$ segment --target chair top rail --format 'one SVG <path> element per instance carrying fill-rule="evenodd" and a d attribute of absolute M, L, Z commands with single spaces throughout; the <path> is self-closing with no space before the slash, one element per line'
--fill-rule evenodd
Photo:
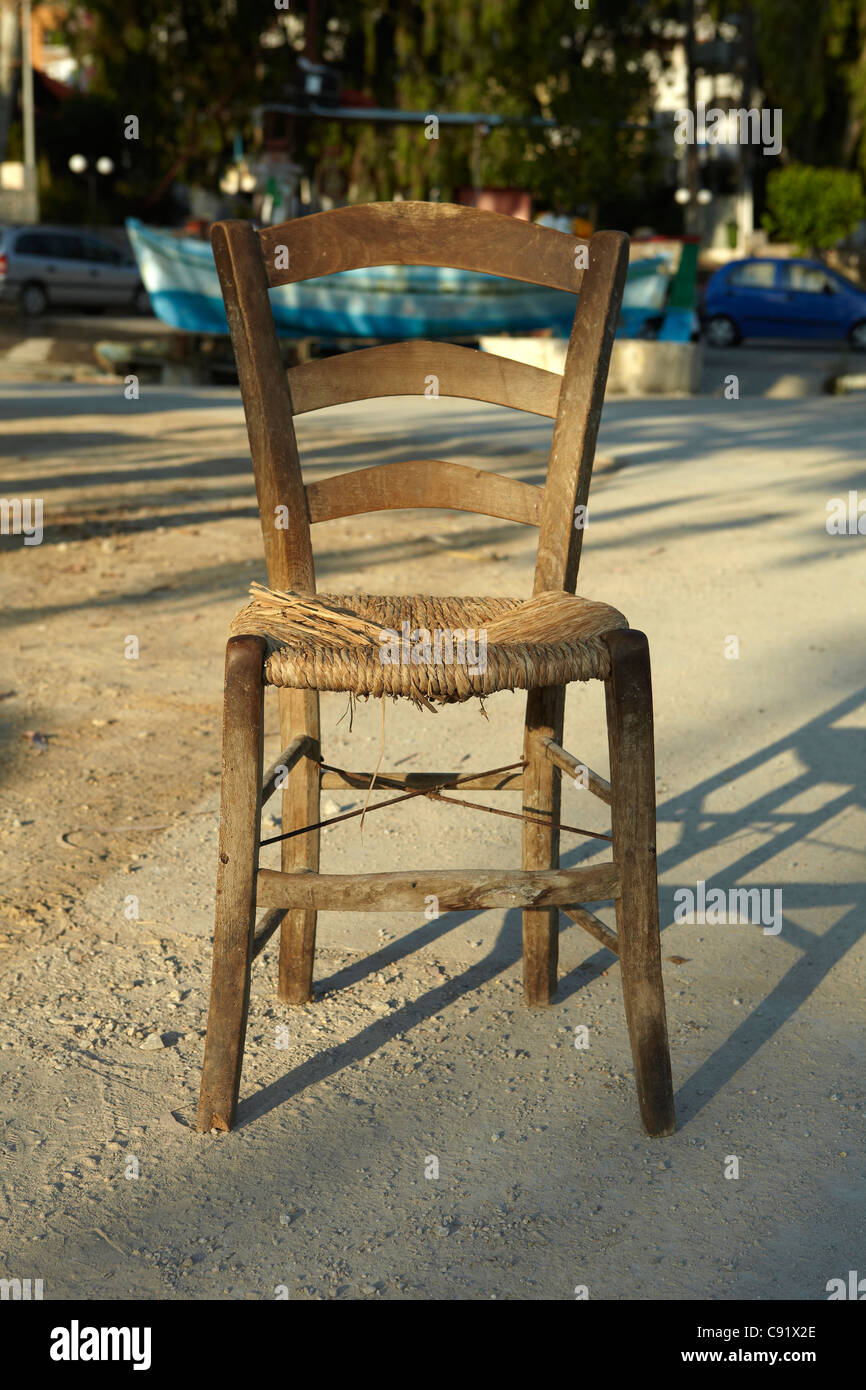
<path fill-rule="evenodd" d="M 576 293 L 582 281 L 585 256 L 577 253 L 590 243 L 561 232 L 498 213 L 465 206 L 410 201 L 349 206 L 314 214 L 261 230 L 258 234 L 270 288 L 353 269 L 389 264 L 441 266 L 492 274 Z"/>

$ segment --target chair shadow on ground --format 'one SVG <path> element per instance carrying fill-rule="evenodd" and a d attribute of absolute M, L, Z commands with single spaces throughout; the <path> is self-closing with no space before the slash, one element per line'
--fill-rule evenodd
<path fill-rule="evenodd" d="M 726 767 L 658 807 L 658 822 L 673 822 L 681 829 L 677 844 L 659 855 L 659 873 L 667 878 L 675 868 L 730 843 L 731 858 L 725 869 L 712 875 L 713 887 L 756 886 L 752 876 L 777 856 L 819 832 L 848 808 L 866 806 L 866 728 L 836 726 L 866 706 L 866 687 L 757 752 Z M 676 1099 L 679 1128 L 693 1118 L 779 1030 L 863 934 L 864 883 L 789 882 L 772 885 L 783 889 L 784 919 L 781 934 L 769 939 L 796 949 L 797 957 L 762 1002 L 737 1025 L 721 1045 L 681 1084 Z M 343 1044 L 321 1051 L 239 1104 L 237 1126 L 250 1123 L 317 1082 L 361 1061 L 392 1039 L 433 1018 L 442 1009 L 508 970 L 520 960 L 521 913 L 508 911 L 491 955 L 382 1018 Z M 337 992 L 430 945 L 478 913 L 446 913 L 318 982 L 317 994 Z M 802 770 L 778 779 L 778 784 L 729 811 L 717 811 L 707 804 L 715 793 L 787 756 L 797 759 Z M 615 960 L 611 953 L 602 947 L 559 981 L 557 1004 L 572 997 Z M 838 910 L 836 923 L 820 934 L 798 926 L 789 914 L 818 908 Z M 828 800 L 810 810 L 794 811 L 789 803 L 820 786 L 833 788 Z M 660 888 L 662 929 L 672 922 L 675 886 L 667 883 Z M 563 866 L 574 866 L 598 852 L 592 844 L 563 854 Z M 760 845 L 740 853 L 737 844 L 747 832 L 764 836 Z M 760 926 L 731 926 L 737 932 L 761 932 Z M 697 869 L 697 877 L 711 878 Z"/>

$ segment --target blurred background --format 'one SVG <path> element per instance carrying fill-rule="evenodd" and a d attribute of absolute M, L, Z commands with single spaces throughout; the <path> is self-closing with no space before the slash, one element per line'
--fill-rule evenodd
<path fill-rule="evenodd" d="M 534 0 L 391 0 L 276 0 L 271 8 L 234 0 L 208 7 L 189 0 L 100 0 L 82 5 L 0 0 L 0 303 L 21 321 L 56 311 L 156 315 L 148 331 L 224 336 L 225 324 L 207 247 L 183 250 L 180 241 L 205 242 L 214 219 L 243 216 L 264 225 L 369 200 L 416 199 L 473 204 L 584 235 L 614 226 L 632 235 L 632 268 L 620 336 L 670 342 L 660 387 L 693 392 L 699 384 L 698 340 L 726 349 L 746 338 L 834 340 L 858 351 L 866 346 L 866 203 L 866 0 L 750 0 L 735 7 L 695 0 Z M 277 327 L 301 355 L 338 349 L 348 339 L 385 340 L 412 334 L 387 298 L 400 290 L 443 292 L 444 282 L 358 280 L 352 316 L 316 319 L 300 291 L 284 295 Z M 563 336 L 566 308 L 525 299 L 502 301 L 481 328 L 496 337 Z M 419 300 L 418 331 L 462 341 L 472 336 L 458 314 L 430 323 Z M 635 389 L 658 389 L 659 372 L 642 361 Z M 512 352 L 556 366 L 557 353 L 537 345 Z M 453 288 L 475 297 L 483 288 L 469 281 Z M 184 351 L 201 364 L 201 338 Z M 695 117 L 684 139 L 683 113 Z"/>

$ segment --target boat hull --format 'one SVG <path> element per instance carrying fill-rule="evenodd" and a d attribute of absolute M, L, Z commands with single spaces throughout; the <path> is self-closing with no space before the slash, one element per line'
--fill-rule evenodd
<path fill-rule="evenodd" d="M 386 266 L 347 271 L 270 290 L 276 332 L 285 337 L 438 338 L 455 336 L 473 338 L 485 333 L 549 331 L 568 334 L 577 302 L 574 295 L 488 275 L 444 267 Z M 154 312 L 162 321 L 184 331 L 226 334 L 228 328 L 217 272 L 209 244 L 129 221 L 127 229 Z"/>
<path fill-rule="evenodd" d="M 271 289 L 270 296 L 276 329 L 280 337 L 331 340 L 477 339 L 482 336 L 547 332 L 556 337 L 569 337 L 576 305 L 576 295 L 490 275 L 444 267 L 386 265 L 358 269 Z M 130 220 L 126 226 L 154 314 L 170 327 L 193 333 L 226 335 L 228 327 L 217 271 L 209 243 Z M 654 320 L 653 336 L 687 340 L 692 325 L 666 313 L 672 266 L 669 258 L 659 255 L 630 264 L 617 335 L 624 337 L 645 336 L 648 320 Z"/>

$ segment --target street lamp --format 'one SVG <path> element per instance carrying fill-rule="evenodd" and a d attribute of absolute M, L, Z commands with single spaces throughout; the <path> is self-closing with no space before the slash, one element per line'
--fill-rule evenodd
<path fill-rule="evenodd" d="M 83 154 L 75 153 L 68 159 L 68 166 L 71 172 L 78 175 L 87 174 L 91 223 L 95 222 L 96 198 L 96 174 L 107 176 L 113 173 L 115 166 L 113 160 L 107 156 L 101 156 L 91 163 Z"/>
<path fill-rule="evenodd" d="M 678 187 L 674 193 L 674 198 L 677 203 L 686 209 L 686 227 L 691 229 L 693 235 L 696 231 L 700 236 L 705 230 L 704 224 L 705 220 L 697 209 L 707 207 L 713 200 L 713 195 L 711 190 L 704 188 L 698 189 L 693 197 L 689 187 Z"/>

